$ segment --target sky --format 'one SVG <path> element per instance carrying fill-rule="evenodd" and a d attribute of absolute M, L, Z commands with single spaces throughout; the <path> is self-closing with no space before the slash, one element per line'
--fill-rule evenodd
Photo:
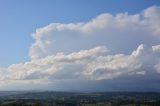
<path fill-rule="evenodd" d="M 105 0 L 97 1 L 99 0 L 78 0 L 36 0 L 32 1 L 18 0 L 1 0 L 0 3 L 0 60 L 0 90 L 56 90 L 69 91 L 73 90 L 78 91 L 156 91 L 160 91 L 160 42 L 160 0 L 120 0 L 122 1 L 112 0 L 111 1 Z"/>

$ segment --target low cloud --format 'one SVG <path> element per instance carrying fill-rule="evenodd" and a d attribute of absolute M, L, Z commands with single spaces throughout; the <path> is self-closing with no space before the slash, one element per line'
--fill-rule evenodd
<path fill-rule="evenodd" d="M 83 50 L 69 54 L 58 53 L 58 54 L 48 56 L 44 58 L 33 60 L 29 62 L 18 64 L 13 64 L 7 68 L 5 69 L 1 69 L 1 76 L 1 80 L 28 80 L 47 79 L 51 81 L 57 80 L 72 79 L 76 79 L 97 80 L 104 80 L 116 78 L 134 74 L 144 75 L 150 73 L 148 69 L 150 69 L 158 74 L 159 70 L 159 66 L 158 62 L 160 61 L 160 52 L 155 49 L 155 48 L 159 46 L 159 45 L 151 47 L 145 47 L 142 43 L 138 48 L 128 55 L 122 54 L 109 55 L 108 52 L 109 50 L 105 47 L 98 47 L 91 49 L 87 50 Z"/>

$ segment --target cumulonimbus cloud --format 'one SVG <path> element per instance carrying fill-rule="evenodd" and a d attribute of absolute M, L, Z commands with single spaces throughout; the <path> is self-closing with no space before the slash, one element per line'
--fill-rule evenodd
<path fill-rule="evenodd" d="M 137 49 L 133 50 L 129 53 L 123 53 L 111 54 L 108 50 L 107 45 L 103 46 L 94 44 L 99 39 L 109 39 L 112 35 L 118 38 L 126 38 L 136 36 L 136 38 L 141 38 L 143 44 L 143 40 L 149 36 L 151 43 L 156 39 L 159 39 L 160 35 L 160 7 L 152 6 L 141 13 L 132 15 L 130 15 L 127 13 L 120 13 L 114 16 L 114 15 L 108 13 L 102 14 L 98 16 L 90 21 L 85 23 L 71 23 L 69 24 L 53 23 L 45 27 L 37 29 L 33 36 L 35 41 L 30 48 L 29 52 L 31 60 L 25 63 L 13 64 L 6 68 L 0 68 L 0 82 L 7 81 L 12 81 L 10 82 L 19 81 L 29 82 L 31 81 L 41 83 L 52 82 L 55 80 L 73 79 L 100 80 L 105 80 L 112 79 L 129 75 L 145 75 L 152 72 L 157 74 L 160 73 L 160 45 L 158 44 L 154 46 L 154 44 L 151 46 L 139 45 Z M 94 45 L 98 45 L 91 49 L 85 49 L 77 51 L 67 53 L 59 52 L 55 53 L 54 51 L 56 46 L 61 46 L 59 45 L 55 45 L 58 40 L 60 35 L 63 39 L 60 40 L 64 43 L 63 47 L 64 46 L 71 41 L 68 39 L 67 43 L 62 41 L 67 40 L 63 38 L 70 38 L 74 36 L 80 36 L 78 40 L 81 40 L 81 37 L 87 36 L 89 40 L 91 37 L 99 36 L 92 40 Z M 73 46 L 83 45 L 83 39 L 81 44 L 76 44 L 79 42 L 74 42 Z M 122 39 L 118 41 L 124 43 L 127 39 Z M 131 39 L 135 43 L 137 39 Z M 75 40 L 73 38 L 72 42 Z M 86 42 L 91 42 L 87 40 Z"/>

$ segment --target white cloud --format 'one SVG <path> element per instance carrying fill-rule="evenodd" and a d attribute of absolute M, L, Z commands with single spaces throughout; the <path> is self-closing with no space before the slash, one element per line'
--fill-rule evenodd
<path fill-rule="evenodd" d="M 65 36 L 72 37 L 72 35 L 75 36 L 79 36 L 77 35 L 84 36 L 92 36 L 90 37 L 96 36 L 100 36 L 99 38 L 103 39 L 111 39 L 112 36 L 117 36 L 115 37 L 120 38 L 124 38 L 123 41 L 120 39 L 119 43 L 120 42 L 124 42 L 124 39 L 130 38 L 134 38 L 131 41 L 135 39 L 141 39 L 141 43 L 147 39 L 151 39 L 146 37 L 149 35 L 150 36 L 160 36 L 160 20 L 159 22 L 160 16 L 160 8 L 155 6 L 151 6 L 153 7 L 148 8 L 141 13 L 139 14 L 130 15 L 127 13 L 120 13 L 114 16 L 114 15 L 107 13 L 102 14 L 98 16 L 90 21 L 85 23 L 73 23 L 65 24 L 57 23 L 53 23 L 45 27 L 37 29 L 33 36 L 35 40 L 35 43 L 33 43 L 30 49 L 30 55 L 31 59 L 35 59 L 44 57 L 48 55 L 52 55 L 54 52 L 54 48 L 58 46 L 60 46 L 55 44 L 56 36 L 61 36 L 61 39 L 65 39 L 64 35 Z M 63 41 L 64 45 L 67 45 L 71 40 L 69 41 Z M 112 42 L 116 42 L 114 37 Z M 153 39 L 154 41 L 154 37 L 150 37 Z M 106 36 L 104 38 L 101 36 Z M 70 48 L 72 48 L 71 45 Z M 147 41 L 150 42 L 152 41 Z M 77 47 L 78 49 L 78 44 Z"/>
<path fill-rule="evenodd" d="M 160 45 L 157 45 L 152 47 L 153 51 L 158 52 L 160 52 Z"/>
<path fill-rule="evenodd" d="M 27 81 L 25 80 L 32 81 L 37 81 L 45 79 L 46 80 L 50 81 L 68 79 L 77 79 L 96 80 L 111 79 L 115 78 L 129 75 L 134 74 L 138 74 L 143 75 L 148 73 L 148 68 L 150 69 L 159 71 L 159 65 L 157 65 L 158 60 L 160 60 L 159 53 L 158 56 L 155 50 L 154 52 L 154 49 L 143 46 L 145 45 L 141 45 L 129 55 L 121 54 L 112 55 L 108 54 L 108 49 L 104 47 L 98 47 L 91 49 L 87 50 L 83 50 L 69 54 L 58 53 L 58 54 L 45 57 L 40 59 L 32 60 L 29 62 L 18 64 L 14 64 L 5 69 L 0 70 L 1 74 L 0 75 L 3 77 L 0 77 L 1 80 L 9 80 L 13 81 L 22 80 Z"/>
<path fill-rule="evenodd" d="M 160 8 L 155 6 L 153 6 L 149 8 L 144 11 L 144 15 L 146 24 L 150 27 L 150 29 L 154 34 L 159 36 L 160 34 L 160 19 L 159 21 L 160 17 Z"/>
<path fill-rule="evenodd" d="M 119 48 L 118 44 L 121 43 L 129 46 L 125 49 L 131 48 L 129 44 L 130 42 L 138 45 L 140 42 L 143 43 L 149 42 L 149 45 L 154 45 L 153 41 L 157 38 L 159 42 L 160 32 L 160 20 L 160 11 L 159 7 L 154 6 L 145 10 L 139 14 L 130 15 L 127 13 L 120 13 L 114 16 L 114 15 L 108 13 L 102 14 L 98 16 L 90 21 L 85 23 L 71 23 L 69 24 L 53 23 L 45 27 L 37 29 L 33 36 L 35 40 L 31 47 L 29 52 L 31 60 L 25 63 L 13 64 L 6 68 L 0 69 L 0 84 L 4 86 L 6 84 L 10 85 L 17 84 L 22 84 L 24 81 L 27 85 L 31 84 L 52 83 L 57 80 L 73 79 L 94 80 L 106 80 L 131 75 L 145 75 L 152 71 L 155 73 L 160 72 L 160 45 L 151 46 L 147 47 L 142 44 L 138 46 L 137 50 L 134 50 L 129 53 L 122 53 L 118 51 L 114 54 L 108 50 L 106 43 L 112 41 L 113 45 L 109 47 L 114 50 L 114 43 L 117 43 L 118 48 Z M 59 48 L 61 47 L 66 50 L 73 49 L 73 51 L 67 52 L 62 51 L 60 52 L 55 52 L 55 47 Z M 78 45 L 85 45 L 86 48 L 82 49 Z M 73 47 L 79 48 L 75 52 Z M 75 35 L 77 37 L 72 39 Z M 62 42 L 59 44 L 59 40 Z M 98 46 L 100 45 L 104 45 L 106 46 Z M 93 47 L 92 49 L 87 49 Z M 58 43 L 59 45 L 55 45 Z"/>

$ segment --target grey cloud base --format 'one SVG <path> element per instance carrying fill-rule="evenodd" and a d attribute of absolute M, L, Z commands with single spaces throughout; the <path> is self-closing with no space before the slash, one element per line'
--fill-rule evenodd
<path fill-rule="evenodd" d="M 110 55 L 108 53 L 109 50 L 104 47 L 98 47 L 88 50 L 82 50 L 76 53 L 73 53 L 66 55 L 62 53 L 58 53 L 58 54 L 35 60 L 21 64 L 16 64 L 12 65 L 5 69 L 1 70 L 1 81 L 1 86 L 5 85 L 7 84 L 3 82 L 8 82 L 8 85 L 13 84 L 22 84 L 27 83 L 25 84 L 46 85 L 54 85 L 54 82 L 60 82 L 66 80 L 73 82 L 78 81 L 82 81 L 86 80 L 93 82 L 102 82 L 100 81 L 114 82 L 114 79 L 120 78 L 121 79 L 128 77 L 129 78 L 120 82 L 125 84 L 129 82 L 126 81 L 131 81 L 132 83 L 136 83 L 136 80 L 141 79 L 141 77 L 149 76 L 159 76 L 159 65 L 160 57 L 159 59 L 160 51 L 159 45 L 148 48 L 143 45 L 141 45 L 129 55 L 122 54 Z M 158 80 L 160 79 L 158 77 L 154 77 L 151 81 Z M 144 80 L 145 81 L 146 80 L 142 78 L 140 82 Z M 140 77 L 135 77 L 137 76 L 142 76 Z M 75 83 L 74 87 L 77 84 Z M 134 76 L 136 76 L 132 78 L 132 76 Z"/>

